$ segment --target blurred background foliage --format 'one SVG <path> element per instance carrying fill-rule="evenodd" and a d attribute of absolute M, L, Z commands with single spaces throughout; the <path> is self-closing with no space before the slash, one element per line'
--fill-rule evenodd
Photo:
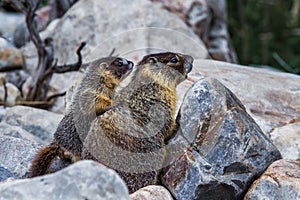
<path fill-rule="evenodd" d="M 300 0 L 227 0 L 227 4 L 228 26 L 234 48 L 235 48 L 240 63 L 244 65 L 260 66 L 262 65 L 280 70 L 297 74 L 300 74 L 300 17 L 299 13 L 300 5 Z"/>

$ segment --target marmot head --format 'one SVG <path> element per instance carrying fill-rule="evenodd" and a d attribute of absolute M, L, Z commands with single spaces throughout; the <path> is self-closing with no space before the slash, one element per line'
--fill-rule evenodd
<path fill-rule="evenodd" d="M 117 78 L 121 79 L 124 75 L 128 75 L 131 71 L 132 70 L 134 65 L 133 62 L 130 61 L 125 59 L 126 58 L 116 57 L 108 57 L 105 61 L 105 62 L 100 63 L 100 66 L 109 71 Z"/>
<path fill-rule="evenodd" d="M 178 71 L 185 76 L 192 70 L 192 64 L 194 59 L 190 56 L 189 55 L 185 55 L 178 53 L 168 52 L 164 52 L 162 53 L 150 54 L 146 56 L 144 56 L 142 60 L 138 63 L 138 65 L 142 65 L 148 63 L 150 64 L 161 63 Z"/>

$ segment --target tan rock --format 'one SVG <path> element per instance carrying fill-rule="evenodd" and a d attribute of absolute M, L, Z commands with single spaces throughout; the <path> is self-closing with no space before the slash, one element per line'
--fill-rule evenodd
<path fill-rule="evenodd" d="M 257 180 L 253 183 L 250 189 L 245 196 L 244 200 L 264 200 L 262 199 L 278 200 L 276 199 L 285 200 L 300 199 L 300 161 L 284 160 L 279 160 L 270 165 L 263 175 Z"/>
<path fill-rule="evenodd" d="M 21 51 L 13 47 L 7 47 L 3 48 L 0 48 L 0 71 L 4 71 L 11 70 L 20 69 L 24 67 L 24 60 Z"/>
<path fill-rule="evenodd" d="M 161 186 L 155 185 L 152 185 L 142 188 L 130 195 L 131 200 L 173 200 L 173 199 L 168 190 Z"/>
<path fill-rule="evenodd" d="M 278 148 L 281 153 L 283 158 L 296 160 L 296 159 L 300 158 L 300 120 L 299 122 L 295 122 L 290 124 L 288 124 L 282 127 L 275 128 L 271 135 L 271 138 L 276 147 Z"/>

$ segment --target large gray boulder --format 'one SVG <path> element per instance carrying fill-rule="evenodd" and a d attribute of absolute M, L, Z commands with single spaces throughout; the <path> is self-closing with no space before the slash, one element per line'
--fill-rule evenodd
<path fill-rule="evenodd" d="M 55 22 L 55 26 L 51 28 L 53 30 L 46 30 L 42 37 L 51 37 L 54 39 L 55 55 L 58 59 L 59 63 L 67 63 L 77 61 L 77 57 L 75 53 L 76 49 L 82 41 L 86 41 L 87 45 L 83 52 L 84 58 L 86 54 L 89 60 L 106 56 L 111 52 L 113 48 L 116 48 L 116 54 L 127 55 L 138 60 L 145 54 L 150 52 L 152 48 L 159 50 L 177 51 L 189 54 L 199 59 L 207 56 L 207 52 L 205 47 L 196 34 L 177 16 L 164 10 L 158 5 L 154 4 L 147 0 L 118 0 L 114 1 L 96 0 L 80 0 L 67 12 L 59 22 Z"/>
<path fill-rule="evenodd" d="M 93 161 L 80 161 L 56 173 L 30 179 L 18 180 L 4 183 L 0 183 L 0 199 L 11 200 L 15 199 L 22 200 L 29 200 L 27 199 L 36 200 L 65 200 L 69 199 L 76 200 L 88 199 L 99 200 L 130 200 L 129 195 L 125 184 L 116 172 L 103 166 Z"/>
<path fill-rule="evenodd" d="M 300 103 L 300 76 L 292 74 L 273 71 L 266 69 L 255 68 L 208 60 L 198 60 L 195 63 L 194 71 L 190 74 L 196 78 L 199 73 L 203 75 L 218 79 L 222 83 L 232 91 L 241 101 L 246 108 L 248 113 L 253 117 L 265 133 L 269 136 L 271 135 L 275 128 L 283 127 L 292 124 L 300 123 L 300 109 L 299 111 Z M 300 134 L 299 129 L 297 134 Z"/>
<path fill-rule="evenodd" d="M 80 0 L 70 8 L 66 14 L 62 18 L 51 23 L 45 31 L 41 33 L 42 38 L 53 37 L 55 56 L 58 60 L 59 64 L 72 63 L 77 61 L 76 50 L 83 41 L 88 42 L 82 53 L 84 62 L 92 61 L 99 58 L 108 56 L 115 47 L 115 55 L 122 56 L 137 62 L 145 55 L 151 52 L 166 51 L 174 51 L 189 54 L 198 59 L 207 57 L 207 51 L 204 45 L 195 33 L 177 16 L 165 10 L 158 5 L 152 3 L 148 0 L 118 0 L 114 1 L 98 0 Z M 72 83 L 80 78 L 76 73 L 66 73 L 62 74 L 54 75 L 50 84 L 57 92 L 64 92 L 70 87 Z M 25 57 L 28 68 L 34 73 L 37 62 L 36 51 L 33 44 L 29 43 L 22 50 Z M 59 104 L 54 107 L 54 112 L 62 112 L 63 102 L 61 98 Z"/>
<path fill-rule="evenodd" d="M 176 156 L 166 168 L 162 174 L 162 182 L 172 193 L 176 199 L 186 200 L 191 199 L 240 199 L 245 193 L 253 181 L 262 174 L 267 167 L 276 160 L 281 158 L 280 153 L 247 112 L 245 108 L 236 96 L 227 88 L 215 79 L 203 78 L 197 82 L 188 91 L 181 107 L 180 113 L 181 117 L 179 121 L 180 129 L 178 134 L 182 136 L 181 139 L 176 138 L 170 141 L 170 146 L 175 146 L 185 148 L 182 154 Z"/>
<path fill-rule="evenodd" d="M 300 76 L 292 74 L 273 71 L 266 69 L 255 68 L 209 60 L 195 60 L 193 69 L 189 76 L 195 81 L 184 81 L 178 88 L 178 93 L 180 97 L 179 104 L 181 104 L 184 94 L 192 84 L 204 76 L 218 79 L 223 84 L 231 90 L 240 100 L 245 107 L 248 114 L 250 114 L 266 135 L 271 138 L 282 154 L 283 158 L 290 159 L 296 159 L 300 157 L 300 128 L 299 130 L 300 122 Z"/>

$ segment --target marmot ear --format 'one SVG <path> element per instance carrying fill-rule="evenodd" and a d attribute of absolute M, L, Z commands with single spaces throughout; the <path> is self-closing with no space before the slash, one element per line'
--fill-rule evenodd
<path fill-rule="evenodd" d="M 100 67 L 104 68 L 105 69 L 106 69 L 110 66 L 106 63 L 104 62 L 100 64 Z"/>
<path fill-rule="evenodd" d="M 153 64 L 157 63 L 158 61 L 156 57 L 149 57 L 147 60 L 148 63 Z"/>

